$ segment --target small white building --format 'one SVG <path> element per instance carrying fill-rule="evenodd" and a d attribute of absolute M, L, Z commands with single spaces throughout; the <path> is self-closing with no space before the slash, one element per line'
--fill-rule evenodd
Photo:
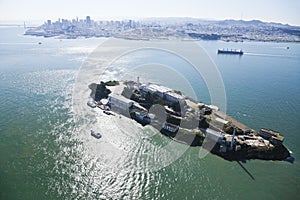
<path fill-rule="evenodd" d="M 207 128 L 205 132 L 206 137 L 218 143 L 221 143 L 224 137 L 224 135 L 222 133 L 209 128 Z"/>
<path fill-rule="evenodd" d="M 217 118 L 216 116 L 215 121 L 224 125 L 228 124 L 228 121 L 218 117 Z"/>
<path fill-rule="evenodd" d="M 211 124 L 215 127 L 220 128 L 218 129 L 223 129 L 224 127 L 224 125 L 228 124 L 228 121 L 220 118 L 218 117 L 215 118 L 211 120 Z"/>
<path fill-rule="evenodd" d="M 213 110 L 218 111 L 219 111 L 219 107 L 218 107 L 214 105 L 207 105 L 207 107 Z"/>

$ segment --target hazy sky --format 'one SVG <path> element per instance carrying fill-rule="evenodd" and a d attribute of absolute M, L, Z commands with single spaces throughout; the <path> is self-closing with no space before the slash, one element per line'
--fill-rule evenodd
<path fill-rule="evenodd" d="M 209 0 L 153 0 L 149 1 L 143 0 L 82 0 L 84 1 L 75 0 L 0 0 L 0 21 L 26 21 L 35 20 L 44 21 L 47 19 L 55 20 L 59 18 L 64 18 L 71 19 L 76 17 L 83 18 L 87 15 L 90 15 L 92 19 L 114 19 L 154 17 L 190 17 L 210 19 L 242 19 L 247 20 L 258 19 L 264 21 L 270 21 L 300 25 L 300 0 Z"/>

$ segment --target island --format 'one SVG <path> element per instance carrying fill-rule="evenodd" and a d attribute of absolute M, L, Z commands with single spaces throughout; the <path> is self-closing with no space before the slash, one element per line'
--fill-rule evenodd
<path fill-rule="evenodd" d="M 100 82 L 99 84 L 93 83 L 88 86 L 91 90 L 90 99 L 87 104 L 94 109 L 102 109 L 105 114 L 112 115 L 119 114 L 132 119 L 143 126 L 152 126 L 162 134 L 178 142 L 184 143 L 191 146 L 204 146 L 203 143 L 207 141 L 213 143 L 212 153 L 230 161 L 236 161 L 253 159 L 276 160 L 283 160 L 292 158 L 288 149 L 283 145 L 284 137 L 278 132 L 270 129 L 262 128 L 258 131 L 251 129 L 245 125 L 222 112 L 216 105 L 209 105 L 192 99 L 180 92 L 158 84 L 150 83 L 141 84 L 138 77 L 136 81 L 116 81 Z"/>

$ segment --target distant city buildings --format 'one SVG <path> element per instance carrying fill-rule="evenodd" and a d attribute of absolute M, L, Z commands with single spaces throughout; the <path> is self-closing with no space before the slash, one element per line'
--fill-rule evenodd
<path fill-rule="evenodd" d="M 59 19 L 54 22 L 48 20 L 42 25 L 36 28 L 28 29 L 25 34 L 30 35 L 49 37 L 71 38 L 84 37 L 112 37 L 139 40 L 147 40 L 156 39 L 167 40 L 180 38 L 190 40 L 218 40 L 240 42 L 245 40 L 266 41 L 289 42 L 300 42 L 300 27 L 285 25 L 277 23 L 266 23 L 256 20 L 249 21 L 235 20 L 211 21 L 206 20 L 184 18 L 171 20 L 167 18 L 165 19 L 147 19 L 140 21 L 136 21 L 131 19 L 127 20 L 93 21 L 89 15 L 84 19 L 78 19 L 78 18 L 70 20 L 64 19 Z"/>
<path fill-rule="evenodd" d="M 86 19 L 86 23 L 87 25 L 91 25 L 91 21 L 90 16 L 87 16 Z"/>

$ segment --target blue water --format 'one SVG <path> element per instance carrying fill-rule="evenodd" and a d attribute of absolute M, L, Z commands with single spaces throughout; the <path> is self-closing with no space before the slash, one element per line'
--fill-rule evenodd
<path fill-rule="evenodd" d="M 281 132 L 285 137 L 284 144 L 292 151 L 295 158 L 294 164 L 278 161 L 250 160 L 243 165 L 253 175 L 254 181 L 236 162 L 229 162 L 211 154 L 200 160 L 198 147 L 189 147 L 180 158 L 164 168 L 157 171 L 134 171 L 133 165 L 147 166 L 152 163 L 143 156 L 148 151 L 157 151 L 159 147 L 168 143 L 168 138 L 157 134 L 152 138 L 144 139 L 153 130 L 143 129 L 130 120 L 122 119 L 129 124 L 126 132 L 116 132 L 116 119 L 98 116 L 102 122 L 97 124 L 104 130 L 102 142 L 86 136 L 88 131 L 83 129 L 73 117 L 72 104 L 72 92 L 78 71 L 93 50 L 106 39 L 92 39 L 62 40 L 50 38 L 39 38 L 21 35 L 25 31 L 21 28 L 0 28 L 0 171 L 0 199 L 94 199 L 99 198 L 126 199 L 242 199 L 264 198 L 269 199 L 294 199 L 299 195 L 300 169 L 300 137 L 299 133 L 300 125 L 300 45 L 292 43 L 271 43 L 255 42 L 233 43 L 214 41 L 202 41 L 198 44 L 205 49 L 219 70 L 225 86 L 228 114 L 256 130 L 262 127 L 272 128 Z M 189 94 L 189 90 L 177 81 L 180 77 L 158 66 L 148 66 L 136 71 L 132 76 L 140 75 L 141 79 L 160 82 Z M 164 53 L 147 51 L 139 54 L 123 65 L 131 65 L 147 60 L 155 60 L 161 63 L 177 66 L 179 61 L 168 57 Z M 197 100 L 210 101 L 209 91 L 201 77 L 193 78 L 192 71 L 182 71 L 196 93 Z M 216 55 L 217 48 L 243 48 L 244 56 Z M 134 135 L 138 131 L 144 138 Z M 185 147 L 178 143 L 178 149 Z M 187 66 L 184 62 L 179 66 Z M 90 151 L 97 152 L 97 156 Z"/>

